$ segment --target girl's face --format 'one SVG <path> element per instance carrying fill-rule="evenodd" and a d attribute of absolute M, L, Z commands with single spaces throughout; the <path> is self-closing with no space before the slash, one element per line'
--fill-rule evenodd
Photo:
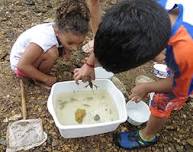
<path fill-rule="evenodd" d="M 73 51 L 75 51 L 79 48 L 81 43 L 84 41 L 85 37 L 85 35 L 77 35 L 71 32 L 59 32 L 58 31 L 57 36 L 62 44 L 64 48 L 65 53 L 65 57 L 68 58 L 69 58 Z"/>
<path fill-rule="evenodd" d="M 156 56 L 153 60 L 154 61 L 158 63 L 164 63 L 165 61 L 166 56 L 165 55 L 165 51 L 164 49 L 161 53 Z"/>

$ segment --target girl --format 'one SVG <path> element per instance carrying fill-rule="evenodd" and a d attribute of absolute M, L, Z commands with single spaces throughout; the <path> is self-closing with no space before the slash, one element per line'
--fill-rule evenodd
<path fill-rule="evenodd" d="M 84 40 L 89 28 L 89 11 L 86 4 L 84 0 L 65 0 L 61 6 L 56 10 L 56 18 L 54 23 L 47 23 L 38 25 L 31 28 L 22 33 L 16 41 L 12 48 L 10 56 L 11 69 L 15 72 L 16 76 L 21 77 L 27 77 L 39 81 L 48 86 L 52 86 L 56 81 L 56 77 L 49 75 L 48 73 L 53 66 L 57 58 L 60 56 L 64 57 L 68 59 L 72 51 L 76 50 L 77 48 Z"/>

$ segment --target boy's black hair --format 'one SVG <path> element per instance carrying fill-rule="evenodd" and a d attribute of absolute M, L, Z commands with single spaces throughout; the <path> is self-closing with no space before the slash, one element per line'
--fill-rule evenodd
<path fill-rule="evenodd" d="M 169 16 L 166 10 L 159 5 L 156 1 L 152 0 L 124 0 L 107 10 L 100 25 L 95 37 L 94 50 L 95 57 L 106 70 L 111 71 L 115 73 L 125 71 L 143 64 L 148 61 L 152 59 L 157 55 L 164 49 L 167 44 L 171 31 L 171 25 L 170 21 Z"/>
<path fill-rule="evenodd" d="M 87 33 L 89 29 L 89 25 L 90 15 L 89 10 L 85 1 L 86 0 L 64 0 L 62 4 L 60 6 L 56 11 L 56 17 L 55 21 L 56 25 L 61 32 L 72 32 L 75 34 L 79 34 L 83 35 Z"/>

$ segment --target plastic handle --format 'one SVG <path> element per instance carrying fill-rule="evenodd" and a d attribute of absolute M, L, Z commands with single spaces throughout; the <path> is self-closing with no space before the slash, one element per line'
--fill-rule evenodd
<path fill-rule="evenodd" d="M 23 118 L 24 120 L 28 117 L 27 116 L 26 103 L 24 89 L 24 85 L 22 79 L 20 79 L 20 85 L 21 91 L 22 105 L 22 112 Z"/>

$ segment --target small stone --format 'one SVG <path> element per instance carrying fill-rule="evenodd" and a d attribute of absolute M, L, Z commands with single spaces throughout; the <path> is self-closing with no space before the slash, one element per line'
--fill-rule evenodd
<path fill-rule="evenodd" d="M 173 126 L 166 126 L 166 129 L 171 131 L 177 129 Z"/>
<path fill-rule="evenodd" d="M 183 116 L 183 118 L 186 118 L 187 117 L 184 113 Z"/>
<path fill-rule="evenodd" d="M 38 15 L 36 16 L 42 16 L 42 13 L 40 12 L 36 14 Z"/>
<path fill-rule="evenodd" d="M 187 139 L 187 143 L 192 146 L 193 146 L 193 138 L 189 138 L 191 139 Z"/>
<path fill-rule="evenodd" d="M 52 143 L 52 147 L 56 147 L 58 144 L 57 140 L 53 140 Z"/>
<path fill-rule="evenodd" d="M 2 121 L 5 123 L 9 122 L 8 118 L 7 117 Z"/>
<path fill-rule="evenodd" d="M 175 146 L 176 150 L 176 151 L 181 152 L 183 152 L 183 146 L 177 145 Z"/>
<path fill-rule="evenodd" d="M 45 23 L 53 22 L 55 20 L 52 18 L 48 18 L 43 21 Z"/>
<path fill-rule="evenodd" d="M 28 5 L 35 5 L 35 2 L 32 0 L 25 0 L 25 4 Z"/>

